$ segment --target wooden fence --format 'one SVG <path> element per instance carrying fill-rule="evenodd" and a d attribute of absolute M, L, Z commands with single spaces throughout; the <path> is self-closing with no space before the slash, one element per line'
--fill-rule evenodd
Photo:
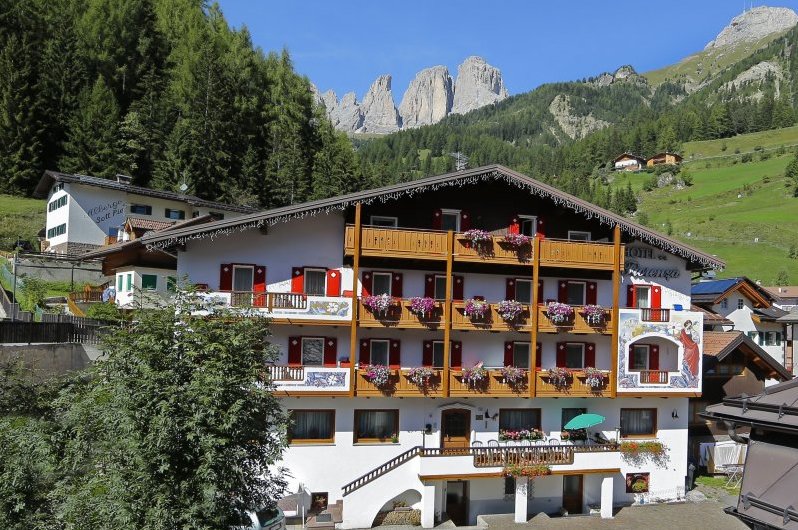
<path fill-rule="evenodd" d="M 0 321 L 0 343 L 68 343 L 99 344 L 103 334 L 107 329 L 106 325 L 98 324 L 90 319 L 81 319 L 86 322 L 72 322 L 68 321 L 60 322 L 33 322 L 11 321 L 6 320 Z"/>

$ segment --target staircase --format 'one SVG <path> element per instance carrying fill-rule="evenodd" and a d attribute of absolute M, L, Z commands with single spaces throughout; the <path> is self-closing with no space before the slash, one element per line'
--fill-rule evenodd
<path fill-rule="evenodd" d="M 342 487 L 344 497 L 361 487 L 371 482 L 399 466 L 410 460 L 416 456 L 421 455 L 423 450 L 421 446 L 416 446 L 404 452 Z"/>

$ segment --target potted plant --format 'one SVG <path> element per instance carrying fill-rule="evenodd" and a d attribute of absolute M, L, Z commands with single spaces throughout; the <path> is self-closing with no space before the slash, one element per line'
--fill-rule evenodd
<path fill-rule="evenodd" d="M 606 375 L 600 370 L 596 368 L 592 367 L 585 367 L 583 371 L 585 376 L 585 381 L 586 385 L 590 386 L 593 390 L 599 389 L 604 386 L 605 382 Z"/>
<path fill-rule="evenodd" d="M 570 385 L 572 378 L 572 372 L 566 368 L 560 367 L 553 367 L 548 369 L 547 376 L 551 384 L 554 385 L 559 391 L 566 388 Z"/>
<path fill-rule="evenodd" d="M 472 388 L 476 388 L 483 387 L 487 382 L 489 376 L 488 371 L 484 366 L 484 362 L 480 361 L 473 366 L 474 367 L 464 369 L 462 373 L 462 382 Z"/>
<path fill-rule="evenodd" d="M 394 302 L 392 297 L 387 294 L 382 294 L 380 295 L 372 295 L 366 296 L 363 300 L 363 305 L 375 314 L 384 315 L 393 304 Z"/>
<path fill-rule="evenodd" d="M 490 304 L 483 300 L 472 298 L 466 301 L 464 309 L 464 314 L 469 318 L 478 320 L 486 317 L 490 309 Z"/>
<path fill-rule="evenodd" d="M 399 442 L 398 435 L 395 433 L 394 432 L 391 436 L 391 442 L 393 443 L 397 443 Z"/>
<path fill-rule="evenodd" d="M 389 387 L 391 382 L 392 370 L 388 367 L 384 365 L 370 365 L 372 364 L 366 366 L 364 378 L 370 382 L 379 389 L 384 389 Z"/>
<path fill-rule="evenodd" d="M 570 430 L 563 430 L 561 433 L 561 440 L 566 441 L 583 441 L 587 439 L 587 433 L 585 429 L 572 429 Z"/>
<path fill-rule="evenodd" d="M 499 431 L 499 441 L 531 441 L 542 440 L 544 437 L 544 433 L 540 430 L 536 428 L 532 428 L 528 429 L 519 429 L 515 430 L 509 429 L 503 429 Z"/>
<path fill-rule="evenodd" d="M 497 311 L 502 318 L 508 322 L 515 322 L 522 313 L 523 311 L 523 304 L 515 300 L 503 300 L 497 304 Z"/>
<path fill-rule="evenodd" d="M 551 467 L 545 464 L 509 464 L 503 469 L 503 474 L 508 477 L 526 477 L 531 478 L 549 475 L 551 474 Z"/>
<path fill-rule="evenodd" d="M 509 233 L 504 236 L 504 241 L 507 245 L 516 249 L 520 249 L 530 244 L 532 238 L 528 236 L 521 234 Z"/>
<path fill-rule="evenodd" d="M 463 237 L 472 244 L 476 247 L 488 244 L 488 243 L 492 242 L 492 237 L 490 233 L 484 230 L 478 229 L 471 229 L 463 233 Z"/>
<path fill-rule="evenodd" d="M 606 312 L 604 308 L 599 305 L 586 305 L 583 309 L 583 314 L 586 321 L 588 325 L 593 326 L 603 326 L 605 323 Z"/>
<path fill-rule="evenodd" d="M 410 311 L 415 314 L 420 318 L 424 318 L 432 314 L 436 306 L 436 303 L 434 299 L 430 297 L 414 297 L 410 299 Z"/>
<path fill-rule="evenodd" d="M 501 374 L 506 384 L 515 387 L 523 386 L 527 383 L 528 375 L 525 369 L 509 365 L 503 367 L 501 370 Z"/>
<path fill-rule="evenodd" d="M 565 303 L 555 302 L 549 302 L 547 306 L 547 316 L 554 325 L 558 326 L 567 324 L 573 320 L 574 314 L 574 309 L 569 305 Z"/>
<path fill-rule="evenodd" d="M 432 378 L 435 376 L 435 372 L 432 368 L 424 367 L 413 367 L 408 373 L 406 377 L 413 384 L 423 390 L 427 388 L 431 385 Z"/>

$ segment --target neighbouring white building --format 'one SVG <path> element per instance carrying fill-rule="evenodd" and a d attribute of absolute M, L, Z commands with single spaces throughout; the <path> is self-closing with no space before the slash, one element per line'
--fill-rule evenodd
<path fill-rule="evenodd" d="M 613 506 L 682 497 L 687 473 L 688 398 L 701 396 L 703 312 L 690 310 L 691 273 L 723 267 L 722 261 L 502 166 L 489 166 L 198 225 L 145 234 L 139 241 L 146 247 L 177 250 L 177 272 L 227 305 L 251 308 L 272 318 L 273 341 L 281 355 L 268 372 L 293 419 L 284 461 L 291 474 L 291 490 L 312 499 L 311 524 L 328 513 L 339 528 L 370 528 L 379 514 L 403 505 L 418 509 L 425 529 L 449 518 L 457 525 L 474 524 L 480 514 L 513 513 L 520 522 L 539 512 L 612 515 Z M 584 413 L 602 415 L 605 421 L 586 430 L 564 430 L 565 423 Z"/>
<path fill-rule="evenodd" d="M 119 175 L 113 180 L 84 175 L 65 174 L 53 171 L 45 171 L 34 192 L 34 197 L 47 199 L 47 212 L 43 246 L 45 251 L 67 254 L 80 254 L 114 242 L 130 219 L 135 226 L 155 223 L 160 227 L 183 220 L 208 214 L 221 218 L 228 218 L 255 211 L 251 208 L 205 200 L 189 195 L 168 191 L 150 189 L 132 185 L 128 176 Z"/>

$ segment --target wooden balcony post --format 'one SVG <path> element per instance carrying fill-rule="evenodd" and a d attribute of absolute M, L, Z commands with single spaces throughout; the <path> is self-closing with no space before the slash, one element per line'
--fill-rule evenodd
<path fill-rule="evenodd" d="M 538 309 L 539 287 L 540 247 L 540 237 L 536 234 L 533 240 L 533 245 L 532 252 L 533 256 L 532 273 L 532 297 L 530 301 L 530 345 L 529 378 L 528 385 L 530 397 L 534 397 L 536 389 L 537 344 L 538 328 Z"/>
<path fill-rule="evenodd" d="M 444 342 L 443 369 L 442 382 L 443 396 L 448 398 L 449 394 L 451 335 L 452 321 L 452 289 L 453 285 L 452 278 L 454 237 L 454 232 L 450 230 L 447 234 L 446 282 L 446 294 L 444 304 Z"/>
<path fill-rule="evenodd" d="M 362 229 L 361 216 L 362 204 L 358 201 L 355 205 L 354 247 L 352 273 L 353 271 L 352 292 L 352 315 L 350 333 L 350 382 L 349 397 L 355 396 L 355 369 L 356 355 L 359 350 L 358 347 L 357 329 L 358 323 L 358 289 L 359 263 L 361 251 L 361 235 Z"/>
<path fill-rule="evenodd" d="M 614 228 L 614 234 L 613 238 L 614 246 L 614 256 L 612 280 L 613 288 L 612 316 L 611 359 L 611 367 L 609 380 L 610 390 L 610 394 L 612 398 L 616 398 L 617 386 L 618 356 L 619 326 L 619 298 L 620 292 L 622 255 L 621 236 L 620 226 L 616 224 Z"/>

